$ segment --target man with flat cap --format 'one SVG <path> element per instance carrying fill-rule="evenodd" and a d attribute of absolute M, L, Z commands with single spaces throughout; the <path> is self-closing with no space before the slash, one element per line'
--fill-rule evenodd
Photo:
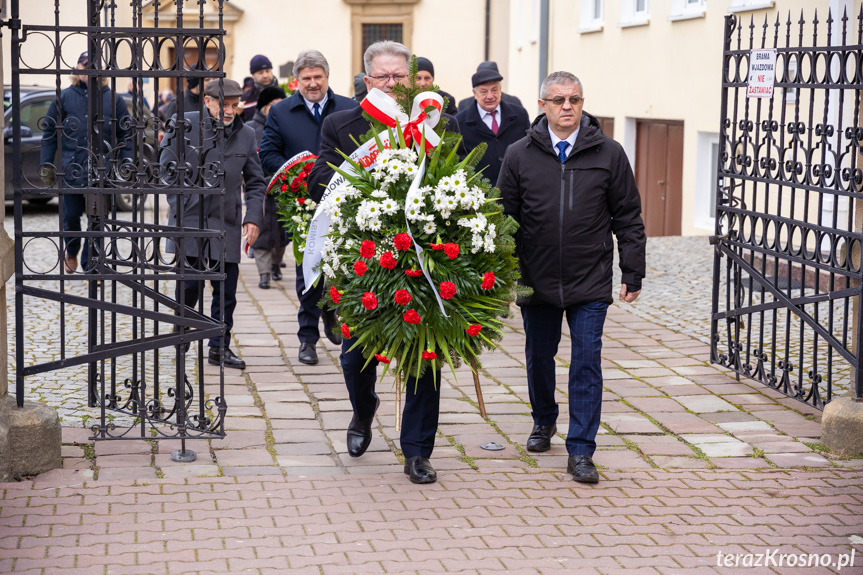
<path fill-rule="evenodd" d="M 278 82 L 273 73 L 273 67 L 271 62 L 265 55 L 255 55 L 250 62 L 250 72 L 252 76 L 253 82 L 252 86 L 243 92 L 241 99 L 244 105 L 243 118 L 246 122 L 250 121 L 254 118 L 257 108 L 257 101 L 263 90 L 269 87 L 278 87 Z"/>
<path fill-rule="evenodd" d="M 231 79 L 209 81 L 204 90 L 204 112 L 186 112 L 183 117 L 191 129 L 170 132 L 161 143 L 160 163 L 163 167 L 164 183 L 175 187 L 179 182 L 170 180 L 185 172 L 185 186 L 206 187 L 224 186 L 224 194 L 168 194 L 170 224 L 198 228 L 202 212 L 205 229 L 219 230 L 221 221 L 226 244 L 222 246 L 216 238 L 205 242 L 187 241 L 179 246 L 170 243 L 167 251 L 176 252 L 178 247 L 184 246 L 186 266 L 192 269 L 217 269 L 224 249 L 224 268 L 226 276 L 224 282 L 212 281 L 211 317 L 217 321 L 223 319 L 219 295 L 224 291 L 224 322 L 227 327 L 223 337 L 216 336 L 209 339 L 209 363 L 235 369 L 245 369 L 245 363 L 229 349 L 241 255 L 241 238 L 245 235 L 251 245 L 256 241 L 262 224 L 263 211 L 262 204 L 267 184 L 261 169 L 254 129 L 243 123 L 241 96 L 243 92 L 239 84 Z M 176 299 L 193 308 L 197 305 L 200 280 L 187 280 L 177 284 Z M 201 166 L 222 159 L 223 178 L 220 183 L 215 171 Z M 186 170 L 178 172 L 175 165 L 179 159 L 179 145 L 184 148 Z M 245 197 L 246 212 L 243 218 L 242 193 Z M 219 96 L 220 84 L 223 85 L 222 102 Z M 221 127 L 224 131 L 221 138 L 216 130 Z M 183 135 L 183 142 L 178 145 L 178 135 Z M 184 203 L 180 214 L 179 200 Z"/>
<path fill-rule="evenodd" d="M 501 101 L 502 92 L 501 87 L 502 76 L 496 70 L 484 68 L 475 73 L 472 78 L 475 105 L 468 107 L 456 115 L 464 140 L 465 147 L 470 151 L 484 141 L 489 147 L 476 167 L 483 170 L 482 174 L 494 184 L 497 180 L 501 165 L 508 146 L 524 137 L 530 123 L 527 111 L 519 105 Z"/>
<path fill-rule="evenodd" d="M 499 71 L 497 63 L 493 61 L 487 61 L 480 63 L 477 67 L 477 72 L 484 70 L 492 70 L 495 72 L 499 73 Z M 522 106 L 520 99 L 516 96 L 501 92 L 501 100 L 507 103 Z M 474 97 L 468 97 L 458 102 L 458 111 L 461 112 L 474 103 L 475 99 Z"/>
<path fill-rule="evenodd" d="M 434 75 L 435 75 L 433 63 L 428 59 L 424 57 L 417 57 L 417 84 L 422 87 L 430 89 L 431 86 L 434 85 Z M 440 89 L 438 93 L 447 99 L 447 106 L 442 112 L 455 116 L 458 112 L 454 97 L 450 94 Z"/>

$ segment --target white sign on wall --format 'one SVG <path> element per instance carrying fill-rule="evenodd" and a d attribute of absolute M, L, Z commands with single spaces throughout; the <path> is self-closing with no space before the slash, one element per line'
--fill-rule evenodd
<path fill-rule="evenodd" d="M 747 97 L 753 98 L 769 98 L 773 96 L 773 92 L 775 79 L 776 59 L 776 49 L 753 49 L 750 54 L 748 80 Z"/>

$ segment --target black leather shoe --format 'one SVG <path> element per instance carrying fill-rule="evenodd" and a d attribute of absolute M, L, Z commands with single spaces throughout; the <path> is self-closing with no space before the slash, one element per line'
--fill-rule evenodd
<path fill-rule="evenodd" d="M 336 311 L 325 308 L 322 312 L 324 331 L 328 340 L 334 344 L 341 345 L 343 339 L 341 334 L 338 330 L 338 319 L 337 321 Z"/>
<path fill-rule="evenodd" d="M 419 484 L 424 484 L 433 483 L 437 480 L 437 475 L 428 458 L 418 456 L 407 458 L 405 463 L 404 472 L 409 478 L 412 483 Z"/>
<path fill-rule="evenodd" d="M 259 288 L 264 289 L 270 289 L 270 274 L 264 273 L 265 274 L 260 274 L 260 277 Z"/>
<path fill-rule="evenodd" d="M 286 268 L 287 266 L 288 265 L 284 262 L 281 262 L 279 265 L 280 268 Z"/>
<path fill-rule="evenodd" d="M 275 264 L 273 264 L 271 269 L 272 271 L 271 276 L 273 281 L 278 281 L 282 280 L 282 274 L 279 266 Z"/>
<path fill-rule="evenodd" d="M 372 427 L 374 420 L 374 413 L 367 420 L 359 421 L 354 413 L 347 430 L 346 439 L 348 453 L 352 457 L 360 457 L 367 449 L 371 443 L 372 435 Z M 381 401 L 378 398 L 374 411 L 376 413 Z"/>
<path fill-rule="evenodd" d="M 546 426 L 534 425 L 533 429 L 527 441 L 526 446 L 527 451 L 534 452 L 544 452 L 549 450 L 551 445 L 551 439 L 557 430 L 556 425 Z"/>
<path fill-rule="evenodd" d="M 225 348 L 222 355 L 224 366 L 228 368 L 238 369 L 242 370 L 246 368 L 245 362 L 234 354 L 229 348 Z M 219 347 L 210 347 L 208 360 L 209 364 L 217 366 L 220 365 L 219 351 Z"/>
<path fill-rule="evenodd" d="M 308 343 L 302 343 L 299 352 L 298 357 L 299 361 L 305 364 L 311 365 L 315 365 L 318 363 L 318 359 L 315 348 L 314 344 Z"/>
<path fill-rule="evenodd" d="M 567 473 L 571 474 L 576 482 L 593 484 L 598 483 L 599 477 L 597 470 L 590 455 L 575 455 L 568 458 Z"/>

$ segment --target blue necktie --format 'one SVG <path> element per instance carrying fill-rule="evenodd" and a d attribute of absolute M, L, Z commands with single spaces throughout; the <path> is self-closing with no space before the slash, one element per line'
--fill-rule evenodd
<path fill-rule="evenodd" d="M 313 107 L 315 119 L 319 124 L 321 120 L 320 113 L 320 107 L 319 103 L 315 103 Z"/>
<path fill-rule="evenodd" d="M 564 141 L 560 141 L 556 146 L 559 151 L 558 155 L 561 163 L 565 163 L 567 157 L 566 150 L 569 146 L 568 142 Z"/>

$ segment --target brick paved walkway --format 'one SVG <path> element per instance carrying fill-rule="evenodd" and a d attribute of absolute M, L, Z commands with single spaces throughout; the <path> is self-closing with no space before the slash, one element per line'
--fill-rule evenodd
<path fill-rule="evenodd" d="M 531 426 L 523 363 L 523 336 L 518 315 L 512 319 L 500 350 L 485 356 L 482 380 L 489 419 L 478 416 L 472 380 L 467 370 L 444 374 L 441 427 L 433 459 L 440 482 L 420 489 L 405 479 L 394 423 L 395 396 L 389 379 L 378 386 L 382 399 L 370 452 L 358 459 L 348 458 L 343 438 L 351 410 L 339 371 L 336 345 L 320 342 L 318 367 L 297 363 L 296 304 L 292 272 L 271 291 L 259 290 L 253 263 L 241 265 L 241 285 L 235 325 L 236 349 L 249 365 L 245 372 L 227 371 L 228 437 L 222 441 L 189 443 L 200 455 L 192 465 L 170 462 L 176 442 L 99 442 L 93 448 L 83 427 L 64 428 L 64 468 L 21 483 L 0 484 L 0 573 L 382 573 L 553 573 L 727 573 L 738 569 L 717 567 L 717 553 L 779 552 L 857 553 L 857 573 L 863 572 L 863 459 L 837 460 L 818 443 L 820 413 L 750 381 L 739 381 L 707 363 L 708 347 L 694 336 L 614 305 L 609 312 L 603 351 L 605 382 L 603 421 L 596 458 L 603 479 L 598 486 L 577 486 L 562 473 L 567 459 L 561 436 L 548 454 L 528 454 L 522 447 Z M 561 394 L 565 386 L 569 340 L 563 339 L 559 375 Z M 835 569 L 772 568 L 745 572 L 820 573 Z M 478 447 L 491 440 L 506 447 L 491 453 Z"/>

